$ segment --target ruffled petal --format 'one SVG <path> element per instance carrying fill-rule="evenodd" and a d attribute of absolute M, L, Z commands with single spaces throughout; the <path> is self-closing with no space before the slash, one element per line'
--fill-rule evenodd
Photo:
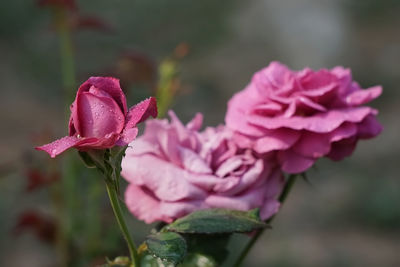
<path fill-rule="evenodd" d="M 360 122 L 367 116 L 371 114 L 377 114 L 376 110 L 369 107 L 357 107 L 353 108 L 347 108 L 331 110 L 324 113 L 319 113 L 309 117 L 302 117 L 298 116 L 289 118 L 282 117 L 276 117 L 272 118 L 253 115 L 247 117 L 248 122 L 256 126 L 265 128 L 266 129 L 277 129 L 283 127 L 298 130 L 306 130 L 319 133 L 324 133 L 331 132 L 344 122 L 353 122 L 355 123 Z M 240 132 L 245 133 L 247 129 L 236 129 Z"/>
<path fill-rule="evenodd" d="M 364 104 L 370 102 L 370 101 L 375 99 L 381 95 L 382 91 L 382 87 L 380 86 L 375 86 L 364 90 L 363 89 L 357 90 L 353 92 L 346 97 L 346 102 L 350 105 L 356 106 Z"/>
<path fill-rule="evenodd" d="M 295 131 L 290 129 L 278 129 L 271 131 L 265 131 L 265 136 L 260 138 L 255 141 L 254 145 L 254 149 L 259 153 L 264 153 L 269 152 L 275 150 L 282 150 L 286 149 L 290 147 L 300 138 L 301 134 L 299 131 Z"/>
<path fill-rule="evenodd" d="M 197 174 L 190 173 L 186 170 L 182 169 L 175 165 L 160 159 L 157 157 L 150 155 L 143 155 L 138 158 L 127 153 L 122 163 L 122 175 L 126 180 L 139 186 L 145 186 L 151 190 L 159 199 L 166 201 L 176 201 L 184 199 L 201 199 L 205 197 L 207 193 L 205 191 L 189 182 L 186 178 Z"/>

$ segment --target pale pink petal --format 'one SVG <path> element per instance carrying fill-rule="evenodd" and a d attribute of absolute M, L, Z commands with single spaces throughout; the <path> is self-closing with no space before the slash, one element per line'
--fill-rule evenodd
<path fill-rule="evenodd" d="M 130 155 L 129 158 L 122 160 L 122 171 L 121 173 L 124 178 L 130 182 L 140 186 L 145 186 L 151 190 L 159 199 L 167 201 L 175 201 L 185 199 L 200 199 L 205 197 L 206 193 L 205 191 L 189 182 L 186 178 L 193 175 L 193 174 L 175 165 L 160 159 L 157 157 L 150 155 L 143 155 L 139 157 L 135 157 Z"/>
<path fill-rule="evenodd" d="M 151 194 L 151 192 L 135 185 L 131 183 L 127 188 L 125 194 L 125 202 L 128 208 L 137 218 L 146 222 L 147 223 L 152 223 L 158 221 L 163 221 L 169 223 L 178 218 L 190 213 L 195 210 L 206 208 L 201 202 L 197 201 L 188 201 L 166 202 L 161 201 Z"/>
<path fill-rule="evenodd" d="M 240 182 L 240 177 L 230 176 L 226 177 L 222 178 L 224 179 L 219 179 L 215 185 L 212 189 L 214 192 L 218 193 L 222 193 L 225 195 L 229 194 L 230 193 L 226 193 L 236 187 Z"/>
<path fill-rule="evenodd" d="M 196 113 L 195 117 L 189 122 L 186 124 L 186 128 L 193 131 L 197 131 L 200 130 L 201 127 L 203 122 L 203 115 L 200 113 Z"/>
<path fill-rule="evenodd" d="M 230 195 L 231 196 L 236 195 L 249 188 L 250 188 L 258 182 L 258 181 L 267 179 L 270 170 L 268 168 L 264 168 L 264 166 L 263 162 L 261 159 L 257 160 L 254 166 L 249 167 L 249 171 L 248 169 L 245 174 L 240 178 L 236 184 L 234 184 L 234 187 L 229 188 L 229 192 L 225 187 L 223 191 L 218 187 L 217 186 L 213 189 L 217 192 L 223 192 L 225 196 L 226 195 Z M 223 179 L 224 180 L 227 178 Z"/>
<path fill-rule="evenodd" d="M 183 147 L 176 147 L 176 149 L 178 149 L 181 161 L 184 169 L 197 174 L 211 174 L 212 172 L 211 168 L 206 164 L 206 163 L 198 154 L 191 150 Z"/>
<path fill-rule="evenodd" d="M 281 204 L 280 203 L 280 202 L 275 199 L 266 199 L 265 203 L 264 203 L 260 209 L 260 216 L 261 220 L 267 220 L 278 212 Z"/>
<path fill-rule="evenodd" d="M 165 158 L 179 166 L 182 165 L 181 157 L 179 152 L 179 148 L 180 144 L 179 144 L 177 135 L 173 128 L 168 128 L 170 129 L 161 129 L 156 133 L 157 137 L 158 144 L 159 144 L 161 148 Z"/>
<path fill-rule="evenodd" d="M 220 165 L 216 171 L 215 174 L 220 177 L 224 177 L 235 170 L 236 169 L 240 167 L 243 163 L 242 157 L 238 156 L 234 156 L 229 158 Z"/>
<path fill-rule="evenodd" d="M 218 208 L 241 210 L 246 211 L 257 207 L 261 207 L 261 206 L 264 201 L 264 196 L 266 187 L 264 186 L 249 189 L 246 193 L 233 196 L 216 195 L 210 195 L 205 199 L 205 203 L 211 207 Z"/>
<path fill-rule="evenodd" d="M 130 155 L 135 156 L 148 153 L 158 155 L 160 155 L 159 146 L 158 144 L 154 142 L 150 142 L 143 138 L 138 138 L 129 144 L 129 146 L 126 151 L 126 157 L 129 157 Z"/>
<path fill-rule="evenodd" d="M 134 214 L 137 218 L 146 222 L 147 223 L 151 223 L 157 221 L 165 221 L 169 223 L 174 219 L 168 216 L 164 216 L 160 207 L 160 200 L 142 190 L 141 188 L 131 183 L 127 188 L 125 192 L 125 202 L 130 212 Z"/>

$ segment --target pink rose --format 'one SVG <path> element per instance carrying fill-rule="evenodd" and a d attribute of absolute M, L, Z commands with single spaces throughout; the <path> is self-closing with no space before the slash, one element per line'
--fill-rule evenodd
<path fill-rule="evenodd" d="M 69 136 L 64 137 L 49 144 L 38 147 L 35 149 L 45 151 L 53 158 L 68 149 L 72 147 L 82 151 L 86 151 L 90 149 L 103 149 L 110 148 L 116 145 L 122 146 L 126 145 L 134 139 L 138 132 L 136 125 L 150 116 L 157 116 L 156 100 L 152 97 L 141 102 L 128 111 L 125 96 L 119 84 L 119 80 L 111 77 L 91 77 L 79 87 L 75 100 L 71 106 L 71 114 L 69 124 Z"/>
<path fill-rule="evenodd" d="M 338 66 L 331 70 L 323 69 L 316 71 L 307 68 L 300 71 L 293 71 L 278 62 L 272 62 L 269 66 L 254 74 L 251 82 L 244 90 L 234 95 L 228 104 L 228 110 L 225 118 L 227 126 L 235 131 L 237 140 L 243 147 L 249 147 L 260 153 L 275 151 L 284 171 L 291 173 L 299 173 L 308 169 L 318 158 L 326 156 L 334 160 L 339 160 L 352 153 L 359 139 L 371 138 L 379 134 L 383 127 L 376 121 L 377 110 L 363 105 L 376 98 L 381 94 L 382 88 L 377 86 L 364 90 L 352 80 L 351 71 Z"/>
<path fill-rule="evenodd" d="M 276 164 L 260 158 L 250 149 L 241 149 L 232 141 L 232 132 L 223 127 L 213 128 L 208 128 L 203 132 L 198 132 L 202 122 L 202 114 L 197 114 L 195 118 L 185 126 L 179 120 L 174 113 L 170 111 L 171 123 L 166 120 L 155 120 L 147 121 L 144 135 L 132 142 L 126 151 L 126 155 L 122 162 L 122 176 L 130 183 L 125 194 L 126 203 L 130 211 L 140 219 L 148 223 L 156 221 L 163 221 L 169 223 L 178 218 L 198 209 L 215 208 L 223 208 L 241 210 L 248 210 L 259 207 L 261 218 L 266 219 L 276 213 L 279 207 L 279 203 L 276 199 L 282 188 L 284 182 L 283 177 Z"/>

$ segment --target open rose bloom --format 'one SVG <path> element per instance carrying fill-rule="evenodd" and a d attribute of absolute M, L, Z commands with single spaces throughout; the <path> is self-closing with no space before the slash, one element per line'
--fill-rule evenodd
<path fill-rule="evenodd" d="M 136 125 L 150 116 L 157 116 L 156 102 L 154 98 L 150 98 L 145 100 L 128 110 L 125 96 L 119 84 L 119 80 L 111 77 L 91 77 L 84 83 L 79 88 L 75 99 L 71 106 L 71 114 L 69 124 L 69 135 L 44 146 L 38 147 L 35 149 L 46 151 L 51 157 L 55 157 L 66 150 L 73 147 L 79 150 L 84 151 L 91 149 L 103 149 L 110 148 L 116 145 L 121 146 L 125 146 L 137 136 L 138 130 Z"/>
<path fill-rule="evenodd" d="M 199 114 L 190 122 L 185 127 L 174 114 L 170 111 L 171 123 L 165 119 L 147 121 L 144 135 L 132 142 L 126 151 L 126 155 L 122 162 L 122 176 L 130 183 L 125 194 L 126 203 L 130 211 L 140 219 L 148 223 L 156 221 L 163 221 L 169 223 L 178 218 L 198 209 L 215 208 L 222 208 L 242 210 L 248 210 L 259 207 L 261 219 L 267 219 L 277 212 L 280 204 L 276 199 L 282 189 L 284 182 L 283 177 L 274 160 L 261 159 L 252 150 L 239 148 L 232 138 L 232 132 L 222 126 L 217 128 L 207 128 L 204 132 L 199 132 L 203 117 Z"/>
<path fill-rule="evenodd" d="M 316 71 L 307 68 L 300 71 L 293 71 L 278 62 L 272 62 L 269 66 L 256 73 L 246 88 L 232 97 L 228 105 L 228 110 L 225 118 L 227 126 L 236 132 L 235 137 L 238 143 L 243 147 L 251 148 L 260 153 L 266 153 L 275 151 L 283 170 L 289 173 L 299 173 L 308 169 L 318 158 L 326 156 L 334 160 L 339 160 L 351 154 L 359 139 L 371 138 L 379 134 L 382 128 L 376 119 L 377 110 L 363 105 L 380 96 L 382 90 L 379 85 L 365 90 L 352 80 L 351 70 L 340 67 L 336 67 L 330 70 L 324 69 Z"/>

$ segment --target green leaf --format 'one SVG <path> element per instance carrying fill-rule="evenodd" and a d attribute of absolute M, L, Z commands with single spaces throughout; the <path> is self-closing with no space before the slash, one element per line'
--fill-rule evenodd
<path fill-rule="evenodd" d="M 176 233 L 170 232 L 163 232 L 152 235 L 148 236 L 145 242 L 147 246 L 149 253 L 156 257 L 168 262 L 175 264 L 182 262 L 185 256 L 187 251 L 187 247 L 185 239 L 180 235 Z"/>
<path fill-rule="evenodd" d="M 268 225 L 259 219 L 259 210 L 257 209 L 251 210 L 247 212 L 243 211 L 223 209 L 209 209 L 205 210 L 196 211 L 184 217 L 183 217 L 168 225 L 163 229 L 174 232 L 183 233 L 211 234 L 234 233 L 249 232 L 268 227 Z"/>
<path fill-rule="evenodd" d="M 188 247 L 188 259 L 189 255 L 200 254 L 203 256 L 208 258 L 207 262 L 213 262 L 218 263 L 218 266 L 222 264 L 228 256 L 229 252 L 227 248 L 228 243 L 230 238 L 232 234 L 182 234 L 186 240 Z"/>

